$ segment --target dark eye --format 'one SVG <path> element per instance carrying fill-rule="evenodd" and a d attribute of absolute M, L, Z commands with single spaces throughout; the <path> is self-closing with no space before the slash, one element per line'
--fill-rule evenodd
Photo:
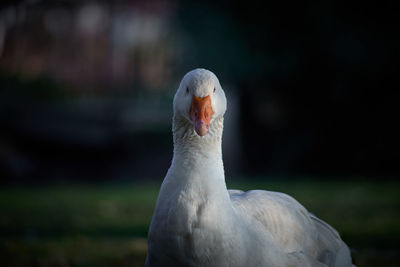
<path fill-rule="evenodd" d="M 215 93 L 216 92 L 216 88 L 214 86 L 213 92 Z"/>
<path fill-rule="evenodd" d="M 186 88 L 186 93 L 189 93 L 189 87 Z"/>

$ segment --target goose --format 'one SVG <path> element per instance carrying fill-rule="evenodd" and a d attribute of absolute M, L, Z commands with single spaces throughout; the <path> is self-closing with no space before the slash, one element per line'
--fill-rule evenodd
<path fill-rule="evenodd" d="M 225 94 L 215 74 L 205 69 L 194 69 L 184 76 L 174 97 L 172 126 L 174 147 L 172 163 L 162 183 L 148 233 L 148 252 L 145 265 L 153 267 L 164 266 L 213 266 L 217 267 L 232 266 L 326 266 L 343 267 L 352 266 L 350 251 L 335 229 L 309 212 L 293 198 L 283 193 L 260 190 L 253 190 L 245 192 L 238 190 L 228 190 L 225 181 L 221 147 L 224 115 L 227 104 Z"/>

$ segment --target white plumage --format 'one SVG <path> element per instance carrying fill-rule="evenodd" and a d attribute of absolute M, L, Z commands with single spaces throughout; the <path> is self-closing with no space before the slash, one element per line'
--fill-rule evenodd
<path fill-rule="evenodd" d="M 343 267 L 352 266 L 349 249 L 340 238 L 338 233 L 330 226 L 310 213 L 292 197 L 282 193 L 258 190 L 245 192 L 238 190 L 227 190 L 225 181 L 222 157 L 221 142 L 223 126 L 223 118 L 226 108 L 226 98 L 217 78 L 212 72 L 204 69 L 195 69 L 185 75 L 174 98 L 173 132 L 174 140 L 174 154 L 171 166 L 162 184 L 149 231 L 148 243 L 149 249 L 146 261 L 146 266 L 262 266 L 328 266 Z"/>

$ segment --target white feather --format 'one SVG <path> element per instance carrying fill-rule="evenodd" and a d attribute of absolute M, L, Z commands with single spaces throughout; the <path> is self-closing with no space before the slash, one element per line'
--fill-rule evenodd
<path fill-rule="evenodd" d="M 352 266 L 350 252 L 333 228 L 310 213 L 292 197 L 281 193 L 258 190 L 245 192 L 238 190 L 227 190 L 225 182 L 221 145 L 223 118 L 226 108 L 226 98 L 217 78 L 212 72 L 202 69 L 196 69 L 185 75 L 175 96 L 174 101 L 173 133 L 174 137 L 174 154 L 171 166 L 162 184 L 149 231 L 149 249 L 146 261 L 146 266 L 267 266 L 326 266 L 343 267 Z M 210 124 L 210 131 L 203 138 L 197 135 L 188 114 L 193 94 L 198 97 L 210 95 L 214 114 Z"/>

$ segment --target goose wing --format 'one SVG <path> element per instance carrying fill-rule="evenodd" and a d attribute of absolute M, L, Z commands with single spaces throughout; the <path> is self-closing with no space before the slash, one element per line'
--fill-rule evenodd
<path fill-rule="evenodd" d="M 229 190 L 231 201 L 236 213 L 247 221 L 251 227 L 255 227 L 259 231 L 266 233 L 271 237 L 277 247 L 286 253 L 310 257 L 329 266 L 351 266 L 351 259 L 349 250 L 340 237 L 337 231 L 328 224 L 307 211 L 302 205 L 289 195 L 282 193 L 260 190 L 253 190 L 245 192 L 238 190 Z"/>
<path fill-rule="evenodd" d="M 273 239 L 276 245 L 286 252 L 300 251 L 304 251 L 304 247 L 308 247 L 313 243 L 312 241 L 316 238 L 315 227 L 306 209 L 290 196 L 282 193 L 260 190 L 254 190 L 243 192 L 236 190 L 229 190 L 232 204 L 236 212 L 259 231 L 267 232 Z"/>

